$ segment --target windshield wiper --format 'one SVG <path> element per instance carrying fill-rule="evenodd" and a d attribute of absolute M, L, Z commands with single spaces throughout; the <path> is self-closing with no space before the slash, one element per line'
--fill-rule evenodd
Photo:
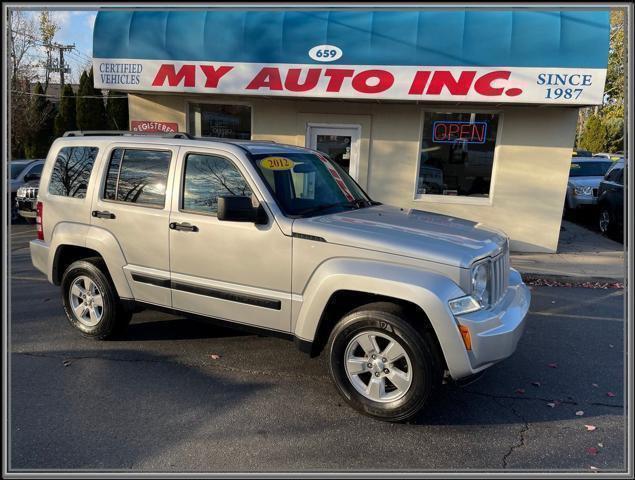
<path fill-rule="evenodd" d="M 309 208 L 301 211 L 296 214 L 300 215 L 304 215 L 308 213 L 315 213 L 337 207 L 355 207 L 356 209 L 363 208 L 367 206 L 375 205 L 375 202 L 369 201 L 362 198 L 347 202 L 342 202 L 327 204 Z"/>

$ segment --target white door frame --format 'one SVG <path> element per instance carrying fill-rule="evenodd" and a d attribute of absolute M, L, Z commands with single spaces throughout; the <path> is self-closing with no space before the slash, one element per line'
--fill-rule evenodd
<path fill-rule="evenodd" d="M 316 149 L 316 142 L 314 142 L 318 134 L 327 135 L 332 135 L 351 136 L 351 149 L 349 169 L 349 173 L 355 180 L 359 182 L 360 143 L 361 135 L 361 125 L 357 124 L 321 123 L 308 123 L 305 138 L 305 146 L 309 148 Z"/>

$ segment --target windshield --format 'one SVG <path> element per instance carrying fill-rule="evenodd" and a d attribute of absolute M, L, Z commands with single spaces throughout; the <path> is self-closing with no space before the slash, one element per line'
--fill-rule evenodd
<path fill-rule="evenodd" d="M 348 174 L 336 163 L 329 160 L 326 156 L 313 153 L 294 153 L 264 154 L 252 154 L 252 160 L 284 213 L 291 216 L 309 216 L 321 213 L 331 213 L 348 209 L 368 207 L 374 204 L 370 199 Z"/>
<path fill-rule="evenodd" d="M 575 162 L 575 161 L 571 163 L 570 172 L 570 177 L 597 176 L 604 176 L 613 163 L 609 161 L 599 161 Z"/>
<path fill-rule="evenodd" d="M 26 167 L 29 164 L 25 163 L 11 163 L 10 166 L 11 169 L 10 174 L 10 178 L 15 180 Z"/>

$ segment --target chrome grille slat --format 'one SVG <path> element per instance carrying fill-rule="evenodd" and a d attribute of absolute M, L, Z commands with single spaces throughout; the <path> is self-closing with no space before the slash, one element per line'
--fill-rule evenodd
<path fill-rule="evenodd" d="M 491 291 L 490 302 L 491 306 L 496 305 L 504 295 L 509 281 L 509 253 L 507 244 L 502 252 L 491 260 L 491 274 L 492 276 L 490 284 Z"/>

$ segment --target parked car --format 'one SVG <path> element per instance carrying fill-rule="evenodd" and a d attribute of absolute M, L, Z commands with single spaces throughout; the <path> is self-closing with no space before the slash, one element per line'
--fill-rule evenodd
<path fill-rule="evenodd" d="M 24 184 L 35 180 L 39 180 L 44 164 L 44 160 L 40 159 L 36 159 L 32 160 L 12 160 L 10 163 L 10 181 L 11 203 L 11 216 L 12 222 L 18 218 L 18 209 L 16 203 L 16 198 L 17 190 Z"/>
<path fill-rule="evenodd" d="M 623 237 L 623 225 L 624 195 L 625 197 L 624 185 L 625 161 L 622 160 L 615 163 L 611 169 L 606 174 L 599 186 L 598 201 L 598 226 L 601 232 L 616 239 Z"/>
<path fill-rule="evenodd" d="M 53 142 L 43 173 L 37 207 L 38 238 L 29 243 L 33 265 L 61 288 L 62 303 L 70 325 L 89 338 L 107 339 L 123 332 L 135 310 L 157 308 L 205 318 L 293 340 L 300 349 L 314 356 L 325 350 L 332 379 L 345 401 L 365 414 L 387 421 L 401 421 L 416 415 L 444 379 L 466 379 L 513 354 L 524 328 L 531 295 L 517 271 L 510 267 L 508 239 L 504 234 L 467 220 L 384 205 L 372 200 L 340 166 L 318 151 L 269 142 L 190 138 L 180 133 L 162 136 L 91 136 L 75 132 Z"/>
<path fill-rule="evenodd" d="M 604 152 L 600 153 L 593 154 L 593 157 L 601 157 L 606 158 L 613 161 L 617 161 L 622 160 L 624 159 L 624 155 L 621 153 L 602 153 Z"/>
<path fill-rule="evenodd" d="M 610 160 L 604 158 L 590 157 L 573 157 L 570 166 L 570 171 L 565 200 L 565 209 L 572 211 L 584 207 L 595 206 L 597 203 L 598 189 L 600 182 L 608 170 L 614 163 Z"/>
<path fill-rule="evenodd" d="M 39 184 L 39 179 L 27 182 L 17 189 L 15 203 L 19 215 L 23 218 L 30 222 L 34 222 L 36 217 L 36 207 Z"/>

